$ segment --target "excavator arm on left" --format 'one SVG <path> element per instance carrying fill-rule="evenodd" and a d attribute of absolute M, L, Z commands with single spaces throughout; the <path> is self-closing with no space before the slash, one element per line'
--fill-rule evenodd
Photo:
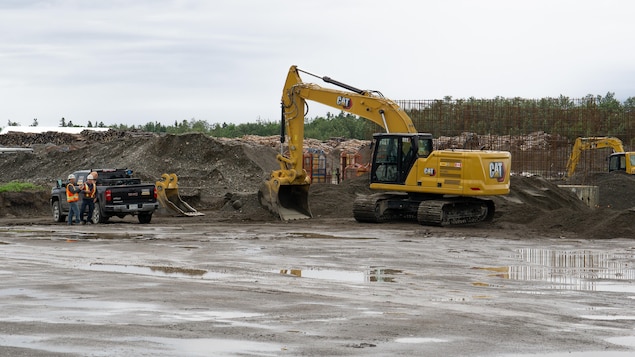
<path fill-rule="evenodd" d="M 310 100 L 333 107 L 339 108 L 344 111 L 358 115 L 379 125 L 389 132 L 416 133 L 416 129 L 407 114 L 394 102 L 383 97 L 380 93 L 367 90 L 362 90 L 334 80 L 328 77 L 319 77 L 326 82 L 345 88 L 347 92 L 322 87 L 312 83 L 304 83 L 300 76 L 301 72 L 317 77 L 294 66 L 290 66 L 284 86 L 281 104 L 282 109 L 281 124 L 281 143 L 285 143 L 288 137 L 288 152 L 286 157 L 282 151 L 277 156 L 277 160 L 280 166 L 279 170 L 274 170 L 259 191 L 259 197 L 262 205 L 284 220 L 311 218 L 312 214 L 308 202 L 308 193 L 311 179 L 303 168 L 304 130 L 305 110 L 307 106 L 306 101 Z"/>

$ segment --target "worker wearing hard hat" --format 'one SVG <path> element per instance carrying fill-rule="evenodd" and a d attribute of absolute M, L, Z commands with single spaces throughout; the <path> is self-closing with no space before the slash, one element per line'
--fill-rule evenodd
<path fill-rule="evenodd" d="M 66 196 L 69 206 L 68 225 L 72 225 L 74 222 L 79 224 L 80 220 L 80 213 L 78 205 L 80 188 L 75 184 L 75 177 L 72 173 L 68 177 L 68 182 L 66 186 Z M 75 222 L 72 221 L 75 217 Z"/>
<path fill-rule="evenodd" d="M 82 202 L 80 212 L 80 216 L 82 224 L 87 224 L 85 223 L 93 224 L 92 219 L 95 205 L 94 204 L 95 199 L 96 195 L 96 185 L 95 178 L 92 173 L 87 176 L 87 182 L 82 185 Z M 84 216 L 88 207 L 88 213 L 86 217 Z"/>

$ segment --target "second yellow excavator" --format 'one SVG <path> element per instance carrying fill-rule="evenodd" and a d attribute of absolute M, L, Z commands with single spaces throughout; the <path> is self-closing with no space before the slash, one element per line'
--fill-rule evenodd
<path fill-rule="evenodd" d="M 573 146 L 572 151 L 567 163 L 567 169 L 566 177 L 569 178 L 573 176 L 577 165 L 583 151 L 590 150 L 609 148 L 613 151 L 608 158 L 609 165 L 608 172 L 619 171 L 629 174 L 635 174 L 635 152 L 625 152 L 622 141 L 618 138 L 614 137 L 577 137 Z"/>
<path fill-rule="evenodd" d="M 372 160 L 370 174 L 370 189 L 381 191 L 366 197 L 359 197 L 354 203 L 353 216 L 359 222 L 382 222 L 392 220 L 413 219 L 424 225 L 436 225 L 440 226 L 475 223 L 492 219 L 495 208 L 492 200 L 478 197 L 508 194 L 511 162 L 511 153 L 503 151 L 463 150 L 457 149 L 433 150 L 433 138 L 431 134 L 417 132 L 410 118 L 399 106 L 376 91 L 362 90 L 326 77 L 320 77 L 292 66 L 289 70 L 282 94 L 281 152 L 276 156 L 281 169 L 273 171 L 259 192 L 260 203 L 283 220 L 312 218 L 308 200 L 310 179 L 303 167 L 303 147 L 306 100 L 312 100 L 354 114 L 380 125 L 387 132 L 374 134 Z M 303 83 L 300 72 L 316 77 L 346 90 L 324 88 L 312 83 Z M 283 146 L 288 136 L 288 154 L 284 155 Z"/>

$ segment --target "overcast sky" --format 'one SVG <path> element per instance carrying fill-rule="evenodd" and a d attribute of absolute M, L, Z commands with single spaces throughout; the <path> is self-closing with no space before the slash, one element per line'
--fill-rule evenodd
<path fill-rule="evenodd" d="M 516 1 L 506 0 L 383 1 L 377 0 L 208 0 L 0 0 L 0 128 L 7 125 L 8 120 L 29 126 L 36 117 L 40 125 L 58 126 L 62 117 L 75 123 L 140 124 L 157 121 L 167 125 L 186 119 L 206 120 L 210 123 L 238 123 L 279 120 L 281 91 L 288 69 L 292 64 L 321 76 L 328 76 L 359 88 L 378 90 L 391 100 L 409 99 L 517 97 L 534 98 L 566 96 L 576 98 L 613 92 L 620 101 L 635 95 L 635 2 L 627 0 Z M 338 110 L 313 104 L 308 116 L 313 117 Z M 329 86 L 318 79 L 304 76 L 304 81 Z"/>

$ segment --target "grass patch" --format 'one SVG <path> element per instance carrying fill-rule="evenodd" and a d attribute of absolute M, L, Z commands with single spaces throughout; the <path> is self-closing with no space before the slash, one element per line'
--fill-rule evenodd
<path fill-rule="evenodd" d="M 32 191 L 36 191 L 43 190 L 46 188 L 31 183 L 23 182 L 14 181 L 1 185 L 0 186 L 0 192 L 15 192 Z"/>

